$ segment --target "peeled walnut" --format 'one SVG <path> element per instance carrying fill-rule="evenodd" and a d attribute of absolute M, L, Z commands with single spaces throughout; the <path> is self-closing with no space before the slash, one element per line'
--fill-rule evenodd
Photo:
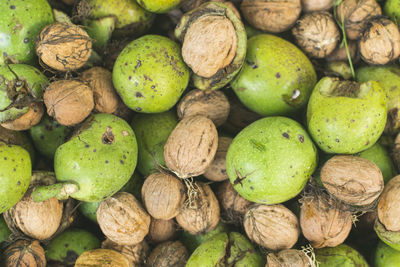
<path fill-rule="evenodd" d="M 395 23 L 388 19 L 384 18 L 374 18 L 376 19 L 369 20 L 366 24 L 365 30 L 359 42 L 361 58 L 366 62 L 370 64 L 375 64 L 383 65 L 388 63 L 392 61 L 400 56 L 400 32 L 398 27 Z"/>
<path fill-rule="evenodd" d="M 305 15 L 299 20 L 297 21 L 295 26 L 293 27 L 292 32 L 296 40 L 296 42 L 300 47 L 305 52 L 312 57 L 319 58 L 323 58 L 332 53 L 338 44 L 340 40 L 340 35 L 339 30 L 333 17 L 330 13 L 326 12 L 313 12 Z"/>
<path fill-rule="evenodd" d="M 357 206 L 365 206 L 374 202 L 383 191 L 384 183 L 382 174 L 378 166 L 373 162 L 363 158 L 347 155 L 337 155 L 328 160 L 321 169 L 321 181 L 330 194 L 347 204 Z"/>
<path fill-rule="evenodd" d="M 233 139 L 229 137 L 219 137 L 218 140 L 218 146 L 217 151 L 213 160 L 209 167 L 206 170 L 203 175 L 208 179 L 212 181 L 223 181 L 228 179 L 229 178 L 226 171 L 226 154 L 228 150 L 229 146 Z"/>
<path fill-rule="evenodd" d="M 248 237 L 256 243 L 270 250 L 277 250 L 288 249 L 294 246 L 297 241 L 300 234 L 299 223 L 297 218 L 291 211 L 281 204 L 273 205 L 256 204 L 249 208 L 244 217 L 244 228 Z"/>
<path fill-rule="evenodd" d="M 218 134 L 215 126 L 211 120 L 203 116 L 197 115 L 183 118 L 174 129 L 168 138 L 164 148 L 164 157 L 166 166 L 178 176 L 183 179 L 196 176 L 203 174 L 211 163 L 216 153 L 218 144 Z"/>
<path fill-rule="evenodd" d="M 83 253 L 79 256 L 75 263 L 74 267 L 78 267 L 99 266 L 104 267 L 108 266 L 113 267 L 131 267 L 130 262 L 127 257 L 116 251 L 109 249 L 93 249 L 95 250 L 90 250 Z"/>
<path fill-rule="evenodd" d="M 150 225 L 150 217 L 142 207 L 139 201 L 131 194 L 124 192 L 120 192 L 101 202 L 97 210 L 97 221 L 104 235 L 112 241 L 122 245 L 132 245 L 140 243 L 148 233 Z"/>
<path fill-rule="evenodd" d="M 342 244 L 349 234 L 352 226 L 352 215 L 339 201 L 329 198 L 329 196 L 325 194 L 317 194 L 319 195 L 307 196 L 302 199 L 302 204 L 300 214 L 300 224 L 303 235 L 308 239 L 314 248 L 333 247 Z"/>
<path fill-rule="evenodd" d="M 110 114 L 116 112 L 120 101 L 118 96 L 113 86 L 112 79 L 112 73 L 104 68 L 98 67 L 94 67 L 83 72 L 81 78 L 83 82 L 87 83 L 92 90 L 95 104 L 95 110 L 100 113 L 108 113 Z"/>
<path fill-rule="evenodd" d="M 221 183 L 218 188 L 216 195 L 219 201 L 222 213 L 223 218 L 231 222 L 237 223 L 241 223 L 241 220 L 249 208 L 252 203 L 240 196 L 236 190 L 233 187 L 229 180 Z"/>
<path fill-rule="evenodd" d="M 267 256 L 267 263 L 265 267 L 313 267 L 314 265 L 305 253 L 302 251 L 294 249 L 286 249 L 276 253 L 269 253 Z"/>
<path fill-rule="evenodd" d="M 179 118 L 181 119 L 185 117 L 196 115 L 202 115 L 212 120 L 216 127 L 222 125 L 226 120 L 229 114 L 230 106 L 229 102 L 227 98 L 222 91 L 203 91 L 198 89 L 194 89 L 184 96 L 180 101 L 177 107 L 177 113 Z"/>
<path fill-rule="evenodd" d="M 145 266 L 160 267 L 174 266 L 177 267 L 184 267 L 188 258 L 189 258 L 189 254 L 187 250 L 180 241 L 170 241 L 159 244 L 151 253 L 148 258 L 147 265 Z"/>
<path fill-rule="evenodd" d="M 348 61 L 348 56 L 346 51 L 346 47 L 344 45 L 341 47 L 336 47 L 336 49 L 325 58 L 326 60 L 330 62 L 337 61 Z M 358 46 L 357 42 L 355 41 L 350 41 L 350 39 L 347 43 L 349 51 L 350 56 L 353 61 L 353 63 L 358 60 L 357 54 Z"/>
<path fill-rule="evenodd" d="M 164 173 L 157 172 L 152 174 L 147 177 L 143 184 L 141 193 L 142 197 L 143 204 L 150 215 L 156 219 L 160 219 L 167 220 L 174 218 L 178 214 L 182 208 L 185 200 L 185 189 L 183 183 L 175 177 L 171 175 Z"/>
<path fill-rule="evenodd" d="M 276 33 L 282 32 L 287 30 L 291 28 L 298 18 L 301 12 L 301 0 L 243 0 L 240 7 L 244 17 L 249 24 L 254 27 L 261 30 Z"/>
<path fill-rule="evenodd" d="M 34 102 L 30 104 L 30 106 L 28 112 L 24 114 L 20 117 L 14 120 L 5 122 L 0 125 L 6 129 L 18 131 L 27 130 L 29 129 L 40 122 L 44 112 L 43 104 L 39 102 Z"/>
<path fill-rule="evenodd" d="M 393 232 L 400 232 L 400 222 L 399 217 L 400 211 L 400 207 L 399 203 L 400 199 L 400 175 L 393 177 L 386 185 L 379 201 L 377 209 L 378 213 L 378 218 L 381 224 L 383 224 L 386 229 Z"/>
<path fill-rule="evenodd" d="M 72 126 L 81 122 L 89 115 L 94 107 L 93 93 L 89 86 L 81 82 L 74 80 L 62 80 L 51 83 L 44 93 L 44 102 L 47 108 L 47 113 L 54 118 L 61 124 L 67 126 Z"/>
<path fill-rule="evenodd" d="M 152 243 L 159 243 L 167 241 L 171 239 L 175 236 L 176 232 L 176 224 L 174 220 L 173 219 L 169 220 L 162 220 L 152 219 L 151 222 L 149 232 L 147 236 L 148 240 Z"/>
<path fill-rule="evenodd" d="M 35 241 L 23 240 L 18 240 L 9 246 L 3 253 L 4 263 L 6 267 L 45 267 L 46 265 L 45 251 L 40 245 L 38 241 L 34 240 Z"/>
<path fill-rule="evenodd" d="M 374 0 L 343 0 L 337 8 L 337 20 L 344 24 L 345 29 L 347 38 L 351 40 L 356 40 L 360 38 L 365 27 L 367 21 L 375 16 L 381 15 L 382 11 L 380 5 Z"/>
<path fill-rule="evenodd" d="M 80 27 L 74 24 L 60 23 L 54 23 L 43 28 L 39 35 L 36 45 L 36 52 L 42 62 L 54 69 L 61 71 L 67 71 L 79 69 L 81 67 L 86 63 L 90 56 L 92 51 L 92 41 L 86 32 Z"/>
<path fill-rule="evenodd" d="M 130 266 L 142 266 L 146 262 L 149 252 L 149 247 L 145 240 L 135 245 L 120 245 L 108 239 L 104 240 L 100 246 L 104 249 L 109 249 L 114 250 L 120 253 L 125 256 L 128 260 L 130 264 Z"/>
<path fill-rule="evenodd" d="M 178 224 L 186 231 L 193 235 L 203 234 L 212 230 L 216 227 L 219 221 L 220 217 L 220 210 L 217 198 L 215 196 L 209 185 L 199 182 L 193 182 L 193 184 L 195 197 L 192 200 L 189 195 L 188 200 L 193 202 L 191 203 L 187 203 L 181 211 L 176 217 Z"/>
<path fill-rule="evenodd" d="M 302 0 L 302 9 L 304 12 L 323 11 L 331 9 L 333 5 L 334 0 Z"/>

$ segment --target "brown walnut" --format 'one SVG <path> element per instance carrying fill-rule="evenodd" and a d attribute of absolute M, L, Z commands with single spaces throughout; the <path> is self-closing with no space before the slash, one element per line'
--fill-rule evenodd
<path fill-rule="evenodd" d="M 45 267 L 46 263 L 45 252 L 43 248 L 42 248 L 37 240 L 32 241 L 24 240 L 18 240 L 12 244 L 4 251 L 3 255 L 4 259 L 4 263 L 6 267 Z"/>
<path fill-rule="evenodd" d="M 157 244 L 158 243 L 164 242 L 172 239 L 175 235 L 177 230 L 176 223 L 173 219 L 167 220 L 162 220 L 154 219 L 152 218 L 148 235 L 147 236 L 149 242 Z"/>
<path fill-rule="evenodd" d="M 187 250 L 180 241 L 168 241 L 158 245 L 150 254 L 148 259 L 147 266 L 156 267 L 164 267 L 171 266 L 180 267 L 184 267 L 189 257 L 189 254 Z"/>
<path fill-rule="evenodd" d="M 305 12 L 321 11 L 325 11 L 331 9 L 333 5 L 334 1 L 335 0 L 302 0 L 302 10 Z"/>
<path fill-rule="evenodd" d="M 313 264 L 304 252 L 299 250 L 293 249 L 286 249 L 276 253 L 269 253 L 267 256 L 267 263 L 265 267 L 311 267 L 315 266 Z"/>
<path fill-rule="evenodd" d="M 11 121 L 7 121 L 1 124 L 1 126 L 7 129 L 17 131 L 27 130 L 29 129 L 40 122 L 44 112 L 43 104 L 39 102 L 34 102 L 30 104 L 30 106 L 28 112 L 24 114 L 20 117 L 16 119 Z"/>
<path fill-rule="evenodd" d="M 233 139 L 229 137 L 219 137 L 218 140 L 218 146 L 217 151 L 213 160 L 209 167 L 206 170 L 203 175 L 208 179 L 212 181 L 217 181 L 217 182 L 226 180 L 229 178 L 226 171 L 226 156 L 229 146 Z"/>
<path fill-rule="evenodd" d="M 400 204 L 399 206 L 400 200 L 400 175 L 393 177 L 386 185 L 379 201 L 377 209 L 378 217 L 381 224 L 388 230 L 392 232 L 400 232 Z"/>
<path fill-rule="evenodd" d="M 341 47 L 336 47 L 336 49 L 325 58 L 326 60 L 330 62 L 337 61 L 348 61 L 348 56 L 346 51 L 346 47 L 344 45 Z M 353 61 L 353 63 L 357 62 L 359 58 L 357 53 L 358 51 L 358 42 L 349 40 L 347 43 L 350 56 Z"/>
<path fill-rule="evenodd" d="M 127 257 L 116 251 L 111 249 L 93 249 L 95 250 L 90 250 L 83 253 L 79 256 L 75 263 L 74 267 L 86 267 L 90 266 L 113 267 L 131 267 L 130 262 Z"/>
<path fill-rule="evenodd" d="M 109 249 L 114 250 L 120 253 L 125 256 L 128 260 L 130 264 L 130 266 L 143 266 L 147 259 L 149 252 L 149 247 L 145 240 L 135 245 L 120 245 L 108 239 L 107 238 L 104 242 L 103 240 L 101 247 L 104 249 Z"/>

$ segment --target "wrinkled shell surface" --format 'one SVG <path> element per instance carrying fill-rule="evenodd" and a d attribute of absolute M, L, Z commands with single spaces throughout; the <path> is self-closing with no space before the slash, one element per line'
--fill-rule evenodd
<path fill-rule="evenodd" d="M 36 44 L 36 52 L 43 63 L 52 68 L 61 71 L 75 70 L 81 67 L 86 63 L 90 56 L 92 51 L 92 41 L 86 32 L 81 28 L 73 24 L 59 23 L 55 23 L 46 27 L 40 32 L 38 40 Z"/>
<path fill-rule="evenodd" d="M 312 263 L 310 263 L 310 260 L 305 253 L 299 250 L 291 249 L 287 249 L 281 251 L 277 253 L 271 253 L 267 255 L 267 263 L 265 267 L 313 267 Z"/>
<path fill-rule="evenodd" d="M 159 243 L 167 241 L 171 239 L 175 236 L 176 230 L 177 230 L 176 223 L 173 219 L 169 220 L 162 220 L 152 219 L 151 222 L 149 232 L 147 236 L 148 240 L 152 243 Z"/>
<path fill-rule="evenodd" d="M 8 121 L 1 124 L 1 126 L 7 129 L 12 130 L 18 131 L 27 130 L 29 129 L 40 122 L 44 112 L 43 104 L 38 102 L 33 102 L 32 104 L 31 102 L 28 112 L 24 114 L 20 117 L 12 121 Z"/>
<path fill-rule="evenodd" d="M 298 219 L 291 211 L 281 204 L 274 205 L 255 204 L 246 213 L 244 219 L 244 226 L 247 236 L 256 243 L 270 250 L 276 250 L 289 249 L 297 242 L 300 232 Z"/>
<path fill-rule="evenodd" d="M 82 122 L 91 112 L 94 107 L 93 93 L 89 86 L 81 82 L 72 80 L 62 80 L 51 83 L 44 93 L 44 102 L 47 108 L 47 113 L 54 118 L 61 124 L 67 126 L 71 126 Z"/>
<path fill-rule="evenodd" d="M 104 235 L 112 241 L 122 245 L 132 245 L 140 243 L 148 233 L 150 224 L 150 217 L 142 207 L 139 201 L 131 194 L 125 192 L 121 192 L 101 202 L 97 211 L 97 217 L 98 223 Z"/>
<path fill-rule="evenodd" d="M 328 10 L 331 8 L 332 8 L 334 0 L 302 0 L 302 9 L 304 12 L 323 11 Z"/>
<path fill-rule="evenodd" d="M 142 187 L 142 198 L 143 204 L 150 215 L 156 219 L 160 219 L 167 220 L 174 218 L 180 211 L 182 209 L 185 198 L 185 189 L 182 181 L 175 177 L 171 175 L 164 173 L 157 172 L 152 174 L 147 177 Z"/>
<path fill-rule="evenodd" d="M 172 132 L 169 137 L 164 147 L 164 158 L 167 167 L 182 179 L 202 175 L 211 163 L 217 150 L 218 144 L 218 134 L 215 126 L 211 120 L 203 116 L 198 115 L 183 118 Z"/>
<path fill-rule="evenodd" d="M 339 155 L 331 158 L 325 163 L 321 170 L 321 181 L 330 194 L 350 205 L 361 206 L 369 205 L 377 199 L 382 192 L 384 185 L 383 176 L 378 166 L 374 163 L 366 159 L 354 156 L 346 155 Z"/>
<path fill-rule="evenodd" d="M 80 255 L 76 261 L 74 267 L 100 267 L 98 266 L 105 267 L 131 267 L 130 263 L 127 257 L 116 251 L 109 249 L 96 249 L 94 250 L 87 251 Z"/>
<path fill-rule="evenodd" d="M 219 137 L 218 140 L 218 146 L 217 151 L 213 160 L 211 164 L 206 170 L 203 175 L 208 179 L 212 181 L 217 181 L 217 182 L 226 180 L 229 178 L 227 173 L 226 170 L 226 154 L 228 150 L 229 146 L 233 139 L 229 137 Z"/>
<path fill-rule="evenodd" d="M 291 28 L 292 26 L 298 18 L 301 12 L 301 4 L 300 0 L 243 0 L 241 4 L 240 8 L 244 17 L 248 23 L 254 27 L 259 29 L 265 31 L 276 33 L 282 32 Z"/>
<path fill-rule="evenodd" d="M 149 252 L 149 247 L 145 240 L 135 245 L 120 245 L 108 239 L 107 238 L 104 242 L 103 240 L 101 247 L 104 249 L 111 249 L 116 251 L 120 253 L 126 257 L 129 261 L 131 265 L 129 266 L 140 266 L 144 265 L 150 251 Z"/>
<path fill-rule="evenodd" d="M 386 185 L 379 201 L 377 211 L 378 209 L 378 216 L 379 220 L 385 227 L 388 231 L 396 232 L 400 231 L 400 204 L 399 206 L 400 200 L 400 174 L 390 180 Z"/>
<path fill-rule="evenodd" d="M 229 114 L 230 106 L 229 102 L 227 98 L 222 91 L 218 90 L 214 91 L 206 91 L 195 89 L 185 95 L 180 101 L 177 107 L 177 113 L 179 118 L 181 119 L 185 117 L 196 115 L 200 115 L 205 116 L 213 121 L 216 127 L 222 125 L 227 119 Z"/>
<path fill-rule="evenodd" d="M 187 250 L 179 240 L 174 242 L 170 241 L 158 245 L 150 254 L 148 259 L 147 266 L 158 267 L 167 267 L 171 266 L 180 267 L 184 267 L 188 258 L 189 258 L 189 254 Z"/>
<path fill-rule="evenodd" d="M 325 58 L 328 61 L 348 61 L 348 58 L 345 46 L 341 47 L 338 46 L 334 51 Z M 350 55 L 353 61 L 355 61 L 360 58 L 358 57 L 357 56 L 358 45 L 356 41 L 350 41 L 350 40 L 346 43 L 348 43 L 348 47 Z"/>
<path fill-rule="evenodd" d="M 6 267 L 45 267 L 46 265 L 45 251 L 40 245 L 38 241 L 31 242 L 27 240 L 18 240 L 7 248 L 3 253 L 4 259 L 4 263 Z"/>

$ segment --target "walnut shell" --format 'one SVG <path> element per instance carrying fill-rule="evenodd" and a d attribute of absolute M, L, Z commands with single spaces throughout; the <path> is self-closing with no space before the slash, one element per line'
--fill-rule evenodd
<path fill-rule="evenodd" d="M 79 123 L 89 116 L 94 106 L 93 93 L 89 86 L 81 82 L 73 80 L 62 80 L 51 83 L 44 93 L 44 102 L 47 108 L 47 113 L 54 118 L 61 124 L 67 126 L 71 126 Z"/>
<path fill-rule="evenodd" d="M 147 259 L 149 252 L 149 247 L 145 240 L 135 245 L 120 245 L 108 239 L 107 238 L 104 242 L 103 240 L 101 247 L 104 249 L 109 249 L 114 250 L 120 253 L 125 256 L 128 260 L 130 264 L 130 266 L 143 266 Z"/>
<path fill-rule="evenodd" d="M 294 246 L 297 241 L 300 234 L 299 223 L 297 218 L 291 211 L 281 204 L 273 205 L 256 204 L 249 208 L 244 217 L 244 228 L 249 239 L 266 248 L 272 250 L 277 250 L 288 249 Z"/>
<path fill-rule="evenodd" d="M 45 267 L 46 265 L 45 251 L 40 245 L 38 241 L 18 240 L 12 244 L 4 251 L 3 255 L 4 259 L 4 263 L 6 267 Z"/>
<path fill-rule="evenodd" d="M 174 218 L 178 214 L 182 208 L 185 200 L 185 189 L 182 181 L 178 179 L 172 175 L 164 173 L 158 172 L 152 174 L 148 176 L 144 182 L 141 193 L 142 197 L 142 201 L 147 211 L 150 215 L 156 219 L 160 219 L 167 220 Z"/>
<path fill-rule="evenodd" d="M 36 45 L 36 52 L 42 62 L 54 69 L 61 71 L 66 71 L 75 70 L 85 65 L 91 54 L 92 50 L 92 42 L 86 31 L 77 25 L 64 23 L 54 23 L 43 28 L 39 35 Z"/>
<path fill-rule="evenodd" d="M 74 267 L 100 267 L 98 266 L 105 267 L 131 267 L 130 263 L 127 257 L 118 252 L 114 250 L 108 249 L 93 249 L 95 250 L 90 250 L 83 253 L 79 256 L 75 263 Z"/>
<path fill-rule="evenodd" d="M 395 23 L 388 19 L 384 18 L 377 18 L 371 20 L 367 22 L 363 35 L 359 42 L 360 52 L 361 58 L 366 62 L 370 64 L 376 64 L 383 65 L 388 63 L 396 59 L 400 56 L 400 32 L 398 27 Z"/>
<path fill-rule="evenodd" d="M 229 178 L 226 171 L 226 156 L 229 146 L 233 139 L 229 137 L 219 137 L 218 140 L 218 146 L 217 151 L 213 160 L 209 167 L 206 170 L 203 175 L 203 176 L 212 181 L 217 181 L 217 182 L 226 180 Z"/>
<path fill-rule="evenodd" d="M 301 0 L 243 0 L 241 4 L 240 8 L 244 17 L 249 24 L 258 29 L 265 31 L 276 33 L 282 32 L 287 30 L 291 28 L 298 18 L 301 12 Z"/>
<path fill-rule="evenodd" d="M 309 240 L 312 246 L 316 248 L 329 247 L 334 247 L 343 243 L 349 234 L 352 226 L 352 214 L 344 208 L 343 204 L 336 200 L 330 198 L 326 195 L 315 195 L 310 197 L 308 196 L 303 198 L 300 214 L 300 224 L 303 235 Z"/>
<path fill-rule="evenodd" d="M 378 166 L 371 161 L 360 157 L 347 155 L 337 155 L 328 160 L 321 169 L 321 181 L 330 194 L 347 204 L 357 206 L 365 206 L 374 202 L 383 191 L 384 183 L 382 174 Z"/>
<path fill-rule="evenodd" d="M 241 223 L 240 218 L 244 218 L 243 217 L 251 205 L 252 203 L 239 195 L 237 191 L 233 187 L 229 180 L 221 183 L 218 188 L 216 195 L 219 201 L 222 213 L 222 217 L 226 220 L 230 222 Z"/>
<path fill-rule="evenodd" d="M 199 182 L 193 182 L 193 186 L 196 193 L 196 195 L 192 203 L 187 204 L 176 217 L 178 224 L 186 231 L 193 235 L 203 234 L 212 230 L 216 227 L 219 221 L 220 217 L 220 210 L 217 198 L 214 194 L 209 185 Z"/>
<path fill-rule="evenodd" d="M 32 104 L 31 102 L 28 112 L 24 114 L 20 117 L 14 120 L 5 122 L 0 125 L 6 129 L 18 131 L 27 130 L 29 129 L 40 122 L 44 112 L 43 104 L 39 102 L 33 102 Z"/>
<path fill-rule="evenodd" d="M 222 125 L 227 119 L 229 114 L 230 106 L 229 102 L 227 98 L 222 91 L 218 90 L 212 91 L 206 91 L 195 89 L 185 95 L 180 101 L 177 107 L 177 113 L 179 118 L 181 119 L 185 117 L 196 115 L 201 115 L 206 117 L 212 120 L 216 127 Z"/>
<path fill-rule="evenodd" d="M 337 8 L 337 17 L 338 21 L 343 22 L 345 29 L 346 33 L 346 37 L 351 40 L 356 40 L 360 38 L 365 27 L 366 22 L 373 17 L 382 14 L 381 6 L 374 0 L 343 0 Z"/>
<path fill-rule="evenodd" d="M 343 61 L 347 62 L 348 60 L 347 51 L 346 53 L 346 48 L 344 45 L 341 47 L 336 47 L 336 49 L 325 58 L 326 60 L 330 62 L 337 61 Z M 350 55 L 353 62 L 354 63 L 359 60 L 358 54 L 357 53 L 358 47 L 358 43 L 355 41 L 348 40 L 348 42 L 347 42 Z"/>
<path fill-rule="evenodd" d="M 120 100 L 113 86 L 112 79 L 112 73 L 104 68 L 98 67 L 94 67 L 83 72 L 81 77 L 82 81 L 89 85 L 92 90 L 95 104 L 95 110 L 100 113 L 113 113 L 117 110 Z"/>
<path fill-rule="evenodd" d="M 215 126 L 211 120 L 203 116 L 197 115 L 183 118 L 171 133 L 164 147 L 164 158 L 167 167 L 182 179 L 202 175 L 211 163 L 216 153 L 218 144 L 218 134 Z"/>
<path fill-rule="evenodd" d="M 305 52 L 312 57 L 319 58 L 323 58 L 332 53 L 338 44 L 340 40 L 340 35 L 339 30 L 333 17 L 330 13 L 321 11 L 323 12 L 316 12 L 305 14 L 301 19 L 297 21 L 295 26 L 292 28 L 292 32 L 296 40 L 296 42 L 300 47 Z"/>
<path fill-rule="evenodd" d="M 187 250 L 180 241 L 169 241 L 160 244 L 151 252 L 146 266 L 157 267 L 167 267 L 171 266 L 178 267 L 184 267 L 189 257 L 189 254 Z"/>
<path fill-rule="evenodd" d="M 400 200 L 400 175 L 393 178 L 386 184 L 378 204 L 377 210 L 378 216 L 379 221 L 383 224 L 386 229 L 393 232 L 397 232 L 400 231 L 400 204 L 399 206 Z"/>
<path fill-rule="evenodd" d="M 333 5 L 334 0 L 302 0 L 302 10 L 305 12 L 321 11 L 325 11 L 331 9 Z"/>
<path fill-rule="evenodd" d="M 267 256 L 267 263 L 265 267 L 314 267 L 313 263 L 310 260 L 304 252 L 299 250 L 293 249 L 286 249 L 276 253 L 269 253 Z"/>
<path fill-rule="evenodd" d="M 151 222 L 149 232 L 147 236 L 149 242 L 154 243 L 159 243 L 164 242 L 170 240 L 175 236 L 177 228 L 176 223 L 173 219 L 169 220 L 162 220 L 152 219 Z"/>
<path fill-rule="evenodd" d="M 148 233 L 150 225 L 150 217 L 136 198 L 131 194 L 124 192 L 120 192 L 101 202 L 97 210 L 97 221 L 104 235 L 112 241 L 122 245 L 132 245 L 140 243 Z"/>

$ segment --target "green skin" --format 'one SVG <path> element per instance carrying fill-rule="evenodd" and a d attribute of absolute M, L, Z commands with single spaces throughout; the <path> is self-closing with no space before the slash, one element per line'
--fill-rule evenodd
<path fill-rule="evenodd" d="M 0 216 L 0 243 L 4 241 L 8 240 L 8 239 L 12 232 L 11 231 L 8 227 L 3 217 L 4 216 Z"/>
<path fill-rule="evenodd" d="M 9 130 L 0 126 L 0 141 L 2 141 L 6 143 L 7 144 L 11 144 L 20 146 L 25 149 L 29 152 L 31 158 L 31 162 L 34 163 L 36 159 L 36 155 L 33 143 L 25 131 L 17 131 Z"/>
<path fill-rule="evenodd" d="M 50 241 L 46 248 L 46 260 L 55 264 L 55 263 L 69 265 L 73 265 L 78 257 L 84 252 L 93 249 L 100 248 L 100 243 L 99 239 L 89 232 L 81 229 L 74 228 L 70 228 L 65 231 Z"/>
<path fill-rule="evenodd" d="M 400 267 L 400 251 L 394 249 L 384 243 L 380 241 L 376 249 L 375 254 L 374 261 L 375 267 Z"/>
<path fill-rule="evenodd" d="M 317 79 L 315 71 L 312 64 L 302 51 L 294 45 L 279 37 L 268 34 L 260 34 L 248 39 L 246 59 L 241 71 L 231 83 L 232 88 L 242 103 L 251 110 L 263 116 L 281 115 L 290 114 L 305 106 L 309 98 Z"/>
<path fill-rule="evenodd" d="M 374 229 L 380 240 L 394 249 L 400 251 L 400 232 L 393 232 L 388 230 L 381 224 L 379 220 L 376 220 L 374 225 Z"/>
<path fill-rule="evenodd" d="M 0 10 L 2 10 L 2 15 L 0 19 L 0 65 L 3 65 L 7 59 L 14 63 L 22 63 L 33 64 L 36 57 L 34 50 L 34 40 L 41 30 L 46 26 L 54 22 L 52 10 L 47 0 L 15 0 L 11 1 L 0 1 Z"/>
<path fill-rule="evenodd" d="M 182 1 L 183 0 L 137 0 L 138 4 L 145 9 L 150 12 L 155 13 L 166 13 L 171 10 L 177 7 Z"/>
<path fill-rule="evenodd" d="M 44 115 L 40 123 L 30 128 L 29 132 L 35 146 L 38 151 L 43 155 L 48 158 L 53 158 L 57 148 L 65 142 L 67 137 L 71 131 L 68 127 L 61 125 L 58 122 L 47 115 Z"/>
<path fill-rule="evenodd" d="M 2 213 L 13 206 L 23 197 L 29 186 L 31 177 L 31 161 L 29 153 L 21 147 L 14 145 L 8 145 L 0 141 L 0 209 L 0 213 Z"/>
<path fill-rule="evenodd" d="M 131 123 L 132 128 L 136 134 L 138 145 L 138 170 L 143 176 L 147 176 L 154 172 L 158 171 L 159 166 L 165 166 L 163 151 L 164 151 L 164 146 L 170 134 L 178 123 L 178 119 L 175 110 L 171 110 L 163 113 L 153 114 L 136 114 Z"/>
<path fill-rule="evenodd" d="M 398 24 L 400 23 L 400 2 L 397 0 L 387 0 L 385 3 L 383 10 L 385 15 L 389 16 L 392 20 Z"/>
<path fill-rule="evenodd" d="M 94 49 L 99 53 L 103 53 L 110 39 L 115 28 L 116 22 L 117 21 L 116 17 L 112 16 L 110 17 L 106 17 L 95 20 L 85 20 L 84 22 L 85 28 L 89 36 L 94 40 L 93 45 Z"/>
<path fill-rule="evenodd" d="M 60 182 L 76 183 L 79 187 L 79 191 L 71 195 L 71 197 L 82 201 L 91 202 L 98 202 L 114 194 L 126 184 L 134 172 L 137 162 L 137 144 L 135 135 L 129 124 L 122 119 L 110 114 L 97 114 L 88 118 L 82 127 L 80 133 L 72 138 L 67 142 L 57 148 L 54 159 L 54 168 L 57 179 Z M 107 132 L 107 128 L 112 130 L 113 142 L 110 144 L 104 141 L 104 136 Z"/>
<path fill-rule="evenodd" d="M 136 199 L 142 199 L 141 194 L 141 189 L 144 182 L 144 178 L 137 172 L 135 171 L 132 176 L 129 180 L 119 191 L 120 192 L 127 192 L 135 196 Z"/>
<path fill-rule="evenodd" d="M 309 133 L 322 151 L 330 153 L 355 154 L 371 147 L 378 140 L 384 129 L 387 116 L 386 97 L 385 93 L 376 81 L 361 84 L 361 89 L 356 92 L 360 95 L 356 97 L 342 96 L 331 93 L 331 90 L 335 90 L 336 86 L 339 82 L 333 78 L 325 77 L 318 82 L 310 98 L 307 111 L 307 120 Z"/>
<path fill-rule="evenodd" d="M 97 217 L 97 210 L 101 202 L 81 202 L 81 204 L 78 209 L 83 215 L 92 221 L 98 224 Z"/>
<path fill-rule="evenodd" d="M 319 267 L 370 267 L 366 261 L 360 253 L 346 244 L 342 244 L 335 247 L 327 247 L 320 249 L 314 249 L 316 259 L 319 263 Z"/>
<path fill-rule="evenodd" d="M 138 112 L 147 113 L 158 113 L 166 111 L 173 107 L 179 99 L 189 82 L 189 71 L 182 59 L 179 45 L 166 37 L 155 35 L 146 35 L 133 41 L 125 47 L 118 57 L 114 65 L 113 72 L 113 83 L 117 92 L 128 107 Z"/>
<path fill-rule="evenodd" d="M 262 31 L 251 26 L 247 24 L 244 25 L 246 32 L 247 38 L 249 39 L 254 36 L 259 34 L 263 34 L 263 32 Z"/>
<path fill-rule="evenodd" d="M 226 167 L 229 178 L 235 189 L 242 197 L 253 202 L 267 204 L 277 204 L 288 200 L 294 197 L 301 192 L 310 176 L 314 171 L 317 165 L 317 150 L 308 134 L 296 121 L 283 117 L 268 117 L 259 120 L 251 124 L 241 131 L 233 140 L 228 150 L 226 158 Z"/>

